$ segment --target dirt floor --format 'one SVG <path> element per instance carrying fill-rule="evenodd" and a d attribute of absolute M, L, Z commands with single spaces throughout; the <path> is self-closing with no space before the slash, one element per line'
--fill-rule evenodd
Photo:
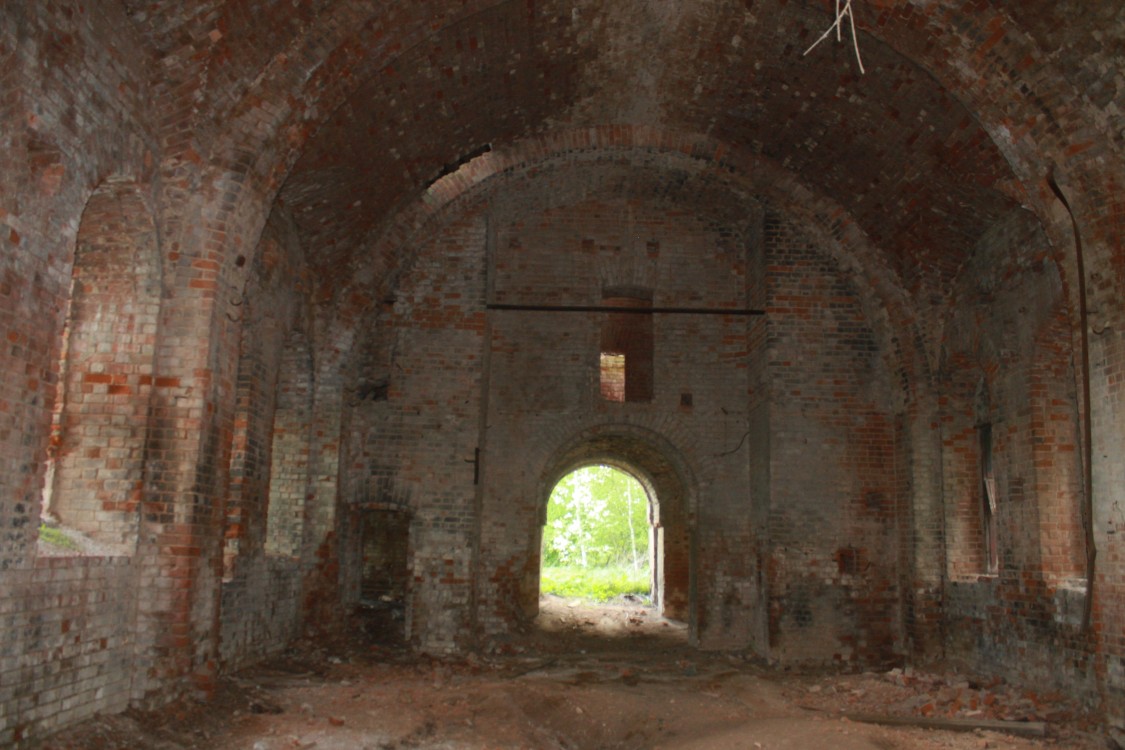
<path fill-rule="evenodd" d="M 845 675 L 781 673 L 737 656 L 702 653 L 686 645 L 686 627 L 661 619 L 651 609 L 630 603 L 598 608 L 546 596 L 535 628 L 521 637 L 490 645 L 488 654 L 449 661 L 421 657 L 385 641 L 377 627 L 347 641 L 304 641 L 270 662 L 224 679 L 214 700 L 206 704 L 185 702 L 154 713 L 129 712 L 96 720 L 43 744 L 43 750 L 103 750 L 126 748 L 165 750 L 350 750 L 655 749 L 815 749 L 848 750 L 1034 748 L 1102 749 L 1108 746 L 1088 719 L 1061 696 L 1020 692 L 997 682 L 983 684 L 955 674 L 924 674 L 905 670 Z M 991 730 L 952 731 L 878 725 L 858 719 L 863 714 L 887 718 L 991 720 L 1023 732 L 1045 725 L 1045 736 L 1029 738 Z"/>

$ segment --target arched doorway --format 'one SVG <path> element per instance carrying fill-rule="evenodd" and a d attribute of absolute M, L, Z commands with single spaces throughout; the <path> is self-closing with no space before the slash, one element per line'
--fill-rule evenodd
<path fill-rule="evenodd" d="M 627 470 L 602 463 L 584 466 L 571 471 L 556 484 L 549 498 L 541 543 L 540 593 L 579 597 L 603 603 L 619 598 L 651 602 L 653 591 L 660 591 L 652 575 L 658 568 L 653 562 L 655 528 L 652 524 L 652 505 L 648 492 L 642 483 Z"/>
<path fill-rule="evenodd" d="M 593 465 L 604 465 L 626 473 L 635 479 L 643 489 L 648 503 L 647 516 L 650 532 L 648 556 L 651 562 L 650 589 L 653 604 L 665 618 L 688 622 L 694 636 L 693 589 L 693 552 L 688 471 L 681 461 L 677 461 L 678 453 L 659 435 L 634 427 L 615 426 L 598 428 L 578 437 L 559 451 L 551 462 L 541 484 L 540 548 L 543 528 L 547 521 L 550 496 L 559 482 L 576 470 Z"/>

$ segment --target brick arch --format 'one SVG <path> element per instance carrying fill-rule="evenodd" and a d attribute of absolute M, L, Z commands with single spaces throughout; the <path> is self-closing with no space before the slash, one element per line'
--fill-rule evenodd
<path fill-rule="evenodd" d="M 390 14 L 386 5 L 374 4 L 356 13 L 342 3 L 332 5 L 333 17 L 323 22 L 322 33 L 305 34 L 306 44 L 295 46 L 265 62 L 260 70 L 251 72 L 254 84 L 215 100 L 233 103 L 222 110 L 220 127 L 201 129 L 211 135 L 210 142 L 184 141 L 167 157 L 178 165 L 185 163 L 206 164 L 201 181 L 212 198 L 204 211 L 207 237 L 220 246 L 229 246 L 229 227 L 246 227 L 239 244 L 253 249 L 283 184 L 313 137 L 357 90 L 382 72 L 392 69 L 397 59 L 462 22 L 506 5 L 519 6 L 519 0 L 471 0 L 442 9 L 402 2 Z M 227 252 L 225 272 L 237 276 L 232 266 L 238 252 Z M 228 58 L 232 53 L 222 42 L 211 53 Z M 167 101 L 169 109 L 187 108 L 185 102 Z M 206 80 L 206 74 L 196 69 L 197 83 Z M 194 97 L 193 86 L 178 87 Z M 388 41 L 372 45 L 371 39 Z M 200 109 L 194 100 L 189 109 Z"/>
<path fill-rule="evenodd" d="M 1079 514 L 1082 492 L 1077 381 L 1074 368 L 1078 352 L 1057 258 L 1036 216 L 1021 209 L 997 224 L 979 245 L 975 262 L 967 268 L 950 304 L 955 312 L 947 319 L 940 380 L 945 398 L 944 423 L 947 520 L 951 572 L 956 576 L 970 575 L 983 569 L 979 547 L 972 540 L 981 538 L 979 453 L 983 448 L 978 435 L 982 425 L 992 425 L 992 445 L 997 457 L 997 484 L 1002 502 L 1000 542 L 1007 570 L 1020 570 L 1055 583 L 1078 577 L 1082 569 L 1082 533 Z"/>
<path fill-rule="evenodd" d="M 732 198 L 735 206 L 754 207 L 766 202 L 803 221 L 806 231 L 839 263 L 841 270 L 857 280 L 864 307 L 886 353 L 885 366 L 900 389 L 898 405 L 918 400 L 918 388 L 929 387 L 936 364 L 930 361 L 924 333 L 917 325 L 918 316 L 897 275 L 846 211 L 830 198 L 813 192 L 792 174 L 769 159 L 705 136 L 644 126 L 607 126 L 557 131 L 483 154 L 431 185 L 420 199 L 410 204 L 364 241 L 370 252 L 362 253 L 362 262 L 348 274 L 349 283 L 338 291 L 335 298 L 335 325 L 342 327 L 371 314 L 380 301 L 392 295 L 398 278 L 412 264 L 414 247 L 468 207 L 483 201 L 518 180 L 530 179 L 547 165 L 558 161 L 579 165 L 611 157 L 635 165 L 680 172 L 709 181 Z"/>
<path fill-rule="evenodd" d="M 1119 169 L 1104 166 L 1107 159 L 1121 165 L 1121 148 L 1107 155 L 1105 144 L 1119 143 L 1120 118 L 1115 126 L 1053 62 L 1061 51 L 1042 49 L 1041 40 L 1012 19 L 1015 14 L 1036 12 L 1030 7 L 976 7 L 964 10 L 945 8 L 930 12 L 931 4 L 916 0 L 904 4 L 876 0 L 877 15 L 858 13 L 859 28 L 917 64 L 970 110 L 1003 154 L 1018 181 L 1006 189 L 1037 216 L 1054 247 L 1074 321 L 1078 316 L 1077 270 L 1073 258 L 1073 239 L 1069 217 L 1048 185 L 1048 176 L 1056 173 L 1087 243 L 1086 274 L 1101 281 L 1089 287 L 1090 305 L 1115 310 L 1125 281 L 1125 262 L 1120 239 L 1125 233 L 1125 215 L 1104 209 L 1121 190 Z M 1103 58 L 1089 54 L 1081 63 L 1095 69 Z M 1045 86 L 1045 81 L 1064 82 Z"/>
<path fill-rule="evenodd" d="M 366 265 L 349 274 L 357 283 L 339 294 L 336 325 L 341 331 L 369 316 L 381 301 L 394 296 L 398 276 L 412 268 L 412 253 L 464 216 L 497 216 L 503 191 L 526 194 L 522 187 L 553 169 L 578 168 L 587 163 L 657 168 L 706 181 L 725 190 L 729 204 L 761 211 L 762 206 L 788 212 L 790 220 L 802 226 L 802 235 L 834 262 L 842 278 L 848 277 L 877 341 L 881 360 L 872 363 L 891 378 L 894 394 L 887 413 L 930 425 L 928 405 L 935 400 L 923 332 L 916 327 L 914 309 L 891 269 L 884 267 L 871 243 L 840 207 L 807 189 L 791 175 L 767 159 L 735 151 L 711 140 L 647 128 L 609 128 L 577 131 L 555 143 L 550 136 L 521 144 L 524 154 L 497 148 L 431 187 L 428 201 L 412 205 L 380 236 L 373 238 L 373 252 L 366 253 Z M 900 542 L 902 570 L 909 571 L 918 563 L 905 539 L 918 528 L 936 529 L 941 509 L 929 506 L 925 492 L 913 493 L 914 483 L 930 481 L 925 474 L 926 445 L 912 445 L 921 428 L 893 441 L 897 457 L 906 462 L 917 460 L 906 469 L 917 474 L 895 486 L 896 503 L 919 518 L 912 526 L 903 522 Z M 519 570 L 519 575 L 505 576 L 503 584 L 485 583 L 484 603 L 496 596 L 497 608 L 509 622 L 536 607 L 532 581 L 538 581 L 538 571 L 523 568 L 532 553 L 530 545 L 496 564 L 496 570 Z M 716 616 L 699 624 L 700 641 L 720 637 Z M 709 583 L 700 582 L 699 597 L 707 599 Z M 552 205 L 570 200 L 566 195 L 551 195 Z M 879 429 L 898 429 L 889 421 Z M 534 455 L 541 455 L 543 447 L 536 445 Z M 486 606 L 484 617 L 493 616 Z"/>
<path fill-rule="evenodd" d="M 268 59 L 245 49 L 232 47 L 239 35 L 235 32 L 252 20 L 240 16 L 222 17 L 215 22 L 228 32 L 197 59 L 204 65 L 209 58 L 252 61 L 253 84 L 225 89 L 217 84 L 215 102 L 230 103 L 217 118 L 222 124 L 218 129 L 204 131 L 212 134 L 212 145 L 194 144 L 208 151 L 203 158 L 191 151 L 169 154 L 174 158 L 214 164 L 213 182 L 234 192 L 237 201 L 264 196 L 262 208 L 267 207 L 311 136 L 319 130 L 348 97 L 398 57 L 457 24 L 495 8 L 512 4 L 512 0 L 497 2 L 475 2 L 444 9 L 427 8 L 423 11 L 404 5 L 393 9 L 393 22 L 385 6 L 375 10 L 333 5 L 323 18 L 301 20 L 322 33 L 304 33 L 286 52 Z M 902 29 L 884 30 L 881 23 L 865 25 L 865 32 L 888 43 L 895 50 L 911 59 L 909 45 L 893 45 Z M 916 18 L 908 10 L 889 19 L 905 18 L 909 29 L 925 24 L 927 17 Z M 931 52 L 933 63 L 945 63 L 944 56 Z M 182 86 L 179 91 L 194 95 L 194 87 Z M 977 56 L 987 62 L 992 51 Z M 224 204 L 231 194 L 222 191 Z M 976 27 L 968 25 L 967 36 Z M 285 105 L 275 106 L 282 97 Z M 243 190 L 244 184 L 255 189 Z"/>
<path fill-rule="evenodd" d="M 337 17 L 323 21 L 325 33 L 306 35 L 304 44 L 261 66 L 253 84 L 223 99 L 233 102 L 209 160 L 237 173 L 257 176 L 254 182 L 272 196 L 296 160 L 304 146 L 347 97 L 406 51 L 464 20 L 506 3 L 478 2 L 452 9 L 436 19 L 411 16 L 411 8 L 398 8 L 394 26 L 394 44 L 370 44 L 371 39 L 381 40 L 392 31 L 379 14 L 348 13 L 344 24 Z M 1017 77 L 1043 57 L 1029 35 L 1008 34 L 997 41 L 993 32 L 998 22 L 1005 20 L 999 11 L 929 13 L 928 3 L 876 4 L 876 11 L 856 14 L 862 32 L 921 68 L 965 104 L 1005 148 L 1007 158 L 1030 160 L 1030 155 L 1006 144 L 1023 136 L 1027 125 L 1012 133 L 1013 123 L 1032 123 L 1048 103 L 1037 97 L 1035 104 L 1025 101 L 1008 77 L 982 75 L 996 69 Z M 1034 186 L 1042 176 L 1039 167 L 1022 170 Z M 288 105 L 277 109 L 265 106 L 284 91 Z M 1073 98 L 1060 93 L 1058 110 L 1069 106 Z M 226 39 L 212 53 L 224 52 Z M 984 48 L 978 42 L 982 37 L 991 40 Z M 805 7 L 817 7 L 823 4 L 807 2 Z M 1016 188 L 1024 195 L 1035 191 Z"/>
<path fill-rule="evenodd" d="M 128 552 L 136 542 L 138 511 L 144 489 L 144 471 L 149 402 L 154 381 L 154 353 L 161 299 L 161 277 L 156 226 L 137 185 L 130 181 L 106 181 L 92 194 L 83 212 L 76 239 L 69 306 L 63 336 L 58 397 L 54 414 L 45 498 L 48 513 L 117 551 Z"/>
<path fill-rule="evenodd" d="M 1114 176 L 1098 166 L 1100 153 L 1063 140 L 1062 120 L 1082 98 L 1076 90 L 1064 86 L 1049 97 L 1038 85 L 1050 72 L 1051 58 L 1031 35 L 1018 31 L 997 36 L 995 31 L 1011 25 L 1001 11 L 937 9 L 926 3 L 873 3 L 874 13 L 858 13 L 860 31 L 910 61 L 962 103 L 985 129 L 1019 177 L 1002 189 L 1035 208 L 1056 247 L 1070 248 L 1069 223 L 1043 180 L 1053 166 L 1072 174 L 1073 184 L 1089 191 L 1090 197 L 1071 195 L 1080 223 L 1091 231 L 1090 273 L 1101 272 L 1089 294 L 1109 310 L 1125 282 L 1125 263 L 1120 263 L 1119 239 L 1125 231 L 1122 213 L 1101 210 L 1105 197 L 1119 192 Z M 347 97 L 402 52 L 466 18 L 504 3 L 481 2 L 455 9 L 432 24 L 401 17 L 396 20 L 396 44 L 372 45 L 363 42 L 390 32 L 377 13 L 334 26 L 332 31 L 307 37 L 309 43 L 263 67 L 252 86 L 227 99 L 234 102 L 221 130 L 216 134 L 206 162 L 217 165 L 205 181 L 216 184 L 215 194 L 225 196 L 222 211 L 210 224 L 209 236 L 225 244 L 227 226 L 247 226 L 244 244 L 251 246 L 275 197 L 311 137 Z M 1074 270 L 1069 262 L 1062 268 L 1072 309 L 1077 305 Z M 1020 93 L 1018 83 L 1025 78 L 1036 93 L 1034 101 Z M 915 336 L 896 340 L 924 352 L 924 345 Z M 266 107 L 283 91 L 286 96 L 286 107 Z M 608 134 L 636 126 L 618 125 L 601 128 Z"/>
<path fill-rule="evenodd" d="M 665 617 L 694 622 L 692 585 L 694 573 L 693 546 L 692 542 L 697 496 L 694 475 L 683 453 L 664 436 L 652 430 L 635 425 L 609 423 L 590 427 L 564 441 L 552 450 L 540 477 L 537 495 L 541 507 L 540 527 L 546 518 L 546 505 L 556 484 L 574 470 L 594 464 L 606 464 L 622 470 L 638 479 L 648 494 L 656 536 L 656 557 L 654 561 L 654 599 Z M 533 593 L 537 602 L 538 590 Z"/>
<path fill-rule="evenodd" d="M 1066 163 L 1067 147 L 1052 130 L 1047 140 L 1030 125 L 1015 127 L 1012 123 L 1034 123 L 1045 101 L 1033 106 L 1017 95 L 1007 76 L 971 75 L 972 71 L 1005 70 L 1018 79 L 1029 59 L 1039 59 L 1033 41 L 1004 42 L 981 49 L 974 40 L 987 32 L 998 16 L 958 18 L 932 18 L 919 6 L 882 7 L 877 22 L 860 18 L 861 28 L 915 64 L 964 104 L 991 136 L 1021 178 L 1002 189 L 1033 206 L 1056 247 L 1069 248 L 1071 238 L 1065 216 L 1041 180 L 1053 162 Z M 372 54 L 342 39 L 323 56 L 324 64 L 297 86 L 309 94 L 288 100 L 315 103 L 288 110 L 282 107 L 263 119 L 259 103 L 270 100 L 269 89 L 292 81 L 279 65 L 236 105 L 244 123 L 254 123 L 215 151 L 217 193 L 235 197 L 212 223 L 211 237 L 225 243 L 226 226 L 248 226 L 247 238 L 252 239 L 267 210 L 309 139 L 346 97 L 391 58 L 383 48 Z M 918 319 L 885 263 L 873 250 L 862 268 L 881 267 L 879 316 L 886 319 L 884 340 L 890 344 L 886 351 L 900 351 L 897 377 L 908 393 L 919 383 L 931 383 L 933 340 L 913 322 Z M 1112 299 L 1125 282 L 1125 264 L 1114 262 L 1115 238 L 1122 235 L 1120 212 L 1099 211 L 1100 196 L 1113 193 L 1112 186 L 1096 173 L 1074 172 L 1075 184 L 1091 185 L 1091 200 L 1074 199 L 1080 222 L 1089 223 L 1102 242 L 1096 248 L 1091 266 L 1111 271 L 1101 274 L 1102 283 L 1091 290 L 1091 297 Z M 427 222 L 427 210 L 444 201 L 433 188 L 444 182 L 462 181 L 473 171 L 464 169 L 436 184 L 377 230 L 385 238 Z M 545 138 L 560 143 L 572 137 L 581 149 L 585 132 L 605 146 L 631 142 L 641 144 L 634 132 L 660 133 L 644 126 L 608 125 L 555 133 Z M 827 198 L 823 209 L 812 211 L 827 236 L 849 235 L 870 246 L 843 209 Z M 714 148 L 707 158 L 727 166 L 732 149 L 705 137 L 679 134 L 668 148 L 697 156 Z M 1072 265 L 1064 260 L 1061 266 L 1072 308 L 1077 305 Z M 791 174 L 777 185 L 793 185 L 798 192 L 811 192 Z M 403 262 L 389 255 L 381 260 L 385 271 Z M 417 42 L 439 32 L 414 29 Z M 1068 107 L 1072 97 L 1059 96 L 1058 110 Z M 227 132 L 240 132 L 236 116 Z M 944 45 L 933 45 L 933 35 L 949 41 Z M 513 170 L 521 160 L 515 157 L 507 163 Z M 1075 164 L 1088 155 L 1080 151 Z M 649 143 L 663 139 L 658 133 Z M 368 295 L 355 292 L 356 300 Z"/>

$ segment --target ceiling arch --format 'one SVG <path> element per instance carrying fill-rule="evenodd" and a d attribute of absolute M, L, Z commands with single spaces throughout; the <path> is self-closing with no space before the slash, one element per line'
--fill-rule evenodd
<path fill-rule="evenodd" d="M 342 269 L 362 238 L 464 156 L 558 128 L 653 125 L 707 136 L 769 158 L 842 205 L 887 257 L 912 293 L 947 289 L 977 236 L 1011 208 L 1014 177 L 1004 155 L 966 107 L 914 61 L 875 39 L 865 37 L 866 78 L 857 76 L 853 61 L 841 51 L 800 60 L 795 46 L 824 20 L 818 12 L 799 4 L 750 11 L 728 3 L 673 10 L 670 4 L 645 4 L 645 9 L 613 11 L 596 6 L 537 4 L 533 16 L 525 4 L 504 3 L 445 27 L 399 56 L 356 88 L 308 143 L 279 195 L 302 230 L 314 267 Z"/>
<path fill-rule="evenodd" d="M 528 195 L 527 218 L 537 215 L 537 180 L 546 180 L 553 186 L 549 202 L 564 206 L 595 195 L 666 205 L 750 236 L 766 205 L 800 221 L 813 242 L 834 258 L 842 272 L 854 279 L 869 321 L 883 343 L 886 371 L 896 382 L 894 398 L 899 407 L 917 397 L 915 391 L 929 381 L 935 351 L 914 305 L 882 253 L 837 203 L 813 192 L 791 174 L 768 159 L 698 135 L 640 127 L 609 126 L 556 132 L 484 154 L 434 183 L 421 198 L 395 215 L 394 220 L 372 232 L 352 265 L 341 273 L 348 279 L 334 290 L 335 331 L 328 340 L 344 340 L 358 321 L 371 320 L 384 301 L 394 297 L 398 278 L 409 269 L 415 251 L 446 224 L 467 211 L 480 210 L 512 217 L 511 196 Z"/>
<path fill-rule="evenodd" d="M 710 137 L 773 160 L 818 194 L 829 195 L 881 250 L 911 296 L 929 306 L 945 298 L 979 235 L 1018 204 L 1032 205 L 1048 221 L 1054 214 L 1042 179 L 1048 169 L 1095 162 L 1106 148 L 1120 153 L 1124 120 L 1112 105 L 1119 81 L 1091 83 L 1118 45 L 1114 9 L 1087 16 L 1074 1 L 1053 9 L 1039 0 L 1017 8 L 908 0 L 856 0 L 856 16 L 867 75 L 860 77 L 849 45 L 827 42 L 805 57 L 801 53 L 832 21 L 829 0 L 720 0 L 605 4 L 554 0 L 409 4 L 355 0 L 295 3 L 291 13 L 272 0 L 236 4 L 214 0 L 177 11 L 172 4 L 122 2 L 164 66 L 163 104 L 198 113 L 191 138 L 218 181 L 210 195 L 254 204 L 257 208 L 224 212 L 224 216 L 257 214 L 259 228 L 271 209 L 292 213 L 316 275 L 330 288 L 371 234 L 424 192 L 434 179 L 472 155 L 560 129 L 646 125 Z M 1046 33 L 1042 18 L 1061 15 L 1100 26 L 1079 45 Z M 1062 64 L 1071 52 L 1082 53 L 1074 65 Z M 1116 231 L 1100 218 L 1099 235 Z M 183 123 L 169 117 L 169 126 L 184 132 Z M 1095 150 L 1084 145 L 1104 135 Z M 164 136 L 174 149 L 181 139 Z"/>

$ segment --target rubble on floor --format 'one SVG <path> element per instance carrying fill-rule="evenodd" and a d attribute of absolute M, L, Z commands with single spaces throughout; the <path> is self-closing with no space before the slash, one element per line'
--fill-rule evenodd
<path fill-rule="evenodd" d="M 1057 692 L 1041 692 L 1017 688 L 995 677 L 984 680 L 952 672 L 937 674 L 906 667 L 881 672 L 798 678 L 786 691 L 786 695 L 804 708 L 856 716 L 884 715 L 888 716 L 1012 722 L 1045 722 L 1052 725 L 1063 724 L 1084 730 L 1091 730 L 1097 725 L 1087 708 Z"/>
<path fill-rule="evenodd" d="M 104 717 L 46 743 L 39 750 L 296 750 L 805 750 L 827 746 L 835 750 L 1103 750 L 1107 745 L 1088 716 L 1061 696 L 1023 692 L 995 680 L 983 683 L 951 673 L 931 674 L 909 669 L 859 674 L 788 674 L 740 654 L 701 652 L 687 645 L 684 626 L 663 620 L 653 610 L 634 606 L 595 608 L 545 598 L 537 628 L 464 658 L 443 659 L 414 654 L 400 644 L 379 642 L 368 637 L 307 638 L 263 664 L 223 678 L 212 703 L 186 701 L 153 712 Z M 999 719 L 1018 723 L 1048 721 L 1045 737 L 1025 738 L 990 730 L 965 733 L 864 724 L 849 718 L 861 714 Z"/>

